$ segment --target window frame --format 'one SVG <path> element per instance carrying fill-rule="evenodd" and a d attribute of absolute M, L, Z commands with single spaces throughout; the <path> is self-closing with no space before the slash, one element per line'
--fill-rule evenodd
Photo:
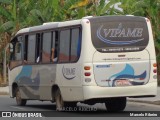
<path fill-rule="evenodd" d="M 53 46 L 53 34 L 55 31 L 55 45 L 57 41 L 58 46 L 57 47 L 57 61 L 56 62 L 52 62 L 52 60 L 50 60 L 50 63 L 55 64 L 57 64 L 59 60 L 59 56 L 58 58 L 60 45 L 59 42 L 60 44 L 60 38 L 59 40 L 60 36 L 60 32 L 59 29 L 55 29 L 52 31 L 51 38 L 51 50 Z M 56 41 L 56 31 L 57 33 L 57 37 L 58 37 Z M 55 47 L 55 46 L 54 45 L 54 47 Z M 52 52 L 51 53 L 52 55 Z M 50 54 L 50 56 L 51 56 L 51 55 Z"/>
<path fill-rule="evenodd" d="M 59 32 L 59 36 L 58 40 L 59 38 L 58 42 L 59 40 L 58 44 L 59 48 L 58 50 L 59 52 L 57 52 L 60 53 L 60 36 L 61 32 L 64 31 L 69 30 L 70 34 L 69 39 L 69 60 L 65 62 L 64 61 L 60 62 L 59 59 L 59 54 L 58 55 L 58 63 L 70 63 L 70 56 L 71 50 L 70 52 L 71 46 L 71 28 L 63 28 L 65 29 L 61 29 Z"/>
<path fill-rule="evenodd" d="M 22 58 L 23 55 L 23 51 L 22 53 L 23 47 L 23 46 L 22 42 L 18 42 L 18 40 L 15 45 L 15 61 L 22 61 L 23 60 L 23 56 Z M 21 54 L 18 56 L 21 58 L 17 59 L 17 54 Z M 19 47 L 19 45 L 20 45 L 20 46 Z"/>
<path fill-rule="evenodd" d="M 38 64 L 41 62 L 41 50 L 42 38 L 42 33 L 38 32 L 36 34 L 36 43 L 35 52 L 35 56 L 36 60 L 35 58 L 35 63 Z M 39 62 L 36 61 L 38 57 L 39 57 Z M 39 56 L 38 55 L 38 54 L 39 51 Z M 39 34 L 39 39 L 38 37 Z M 38 52 L 37 53 L 37 49 L 38 51 Z M 39 41 L 38 42 L 38 40 L 39 40 Z M 37 46 L 38 45 L 40 46 Z"/>
<path fill-rule="evenodd" d="M 41 36 L 42 38 L 41 32 L 33 32 L 31 33 L 27 33 L 23 34 L 24 39 L 23 42 L 24 46 L 23 44 L 23 53 L 24 51 L 23 56 L 23 62 L 24 60 L 28 61 L 28 39 L 30 35 L 35 35 L 35 39 L 36 37 L 35 42 L 35 58 L 34 62 L 27 62 L 27 64 L 24 62 L 22 63 L 26 65 L 28 64 L 29 65 L 39 64 L 40 62 L 40 60 L 37 64 L 36 60 L 38 56 L 37 55 L 37 49 L 39 50 L 39 53 L 41 57 L 41 49 L 40 51 L 41 45 Z M 39 49 L 37 47 L 38 41 L 38 36 L 37 38 L 38 34 L 40 35 L 39 48 Z"/>
<path fill-rule="evenodd" d="M 13 52 L 10 54 L 12 54 L 9 59 L 11 61 L 23 61 L 24 57 L 23 56 L 24 53 L 23 48 L 23 42 L 24 40 L 23 35 L 17 35 L 17 37 L 16 35 L 14 39 L 17 39 L 14 41 L 10 43 L 13 45 Z M 21 60 L 16 60 L 16 44 L 19 43 L 21 44 L 21 50 L 20 48 L 21 52 Z M 18 41 L 18 37 L 22 37 L 22 40 Z"/>
<path fill-rule="evenodd" d="M 81 55 L 82 41 L 82 25 L 80 24 L 76 25 L 67 26 L 59 27 L 51 29 L 37 30 L 37 31 L 22 33 L 16 36 L 15 37 L 15 38 L 19 36 L 22 36 L 23 40 L 20 42 L 22 42 L 22 65 L 33 65 L 48 64 L 61 64 L 74 63 L 78 62 Z M 71 30 L 71 29 L 75 29 L 77 28 L 79 29 L 80 45 L 80 52 L 78 57 L 77 55 L 77 60 L 75 61 L 71 61 L 71 35 L 70 36 L 70 52 L 69 61 L 67 62 L 59 62 L 59 58 L 58 55 L 59 57 L 60 47 L 60 33 L 61 31 L 66 29 L 70 29 L 71 32 Z M 53 32 L 58 32 L 57 35 L 58 33 L 57 37 L 58 37 L 57 41 L 58 45 L 57 50 L 57 62 L 52 62 L 50 59 L 50 62 L 42 63 L 41 56 L 42 58 L 42 45 L 43 37 L 43 33 L 47 33 L 45 32 L 51 32 L 51 47 L 52 49 L 53 39 Z M 40 60 L 38 64 L 36 61 L 36 52 L 37 46 L 35 46 L 35 60 L 34 62 L 30 62 L 26 64 L 26 63 L 23 62 L 25 59 L 25 54 L 26 54 L 27 54 L 27 58 L 28 57 L 28 41 L 27 43 L 27 53 L 26 53 L 25 53 L 25 49 L 26 43 L 25 41 L 27 37 L 27 42 L 28 40 L 29 35 L 36 35 L 36 45 L 37 43 L 37 34 L 40 34 Z M 14 43 L 14 41 L 10 42 L 13 43 Z M 13 61 L 17 61 L 15 60 L 10 60 Z M 70 35 L 71 33 L 70 31 Z M 56 39 L 56 36 L 55 37 Z"/>
<path fill-rule="evenodd" d="M 35 55 L 34 62 L 28 62 L 28 44 L 29 46 L 28 42 L 29 43 L 28 41 L 27 43 L 27 64 L 37 64 L 36 61 L 36 53 L 37 45 L 36 47 L 37 41 L 37 33 L 31 33 L 26 35 L 28 35 L 28 39 L 29 42 L 29 37 L 31 35 L 35 35 L 35 39 L 36 37 L 35 42 Z"/>
<path fill-rule="evenodd" d="M 44 62 L 42 61 L 42 57 L 43 45 L 43 41 L 44 41 L 43 37 L 45 33 L 51 33 L 51 39 L 50 52 L 50 58 L 51 56 L 52 40 L 53 42 L 52 38 L 53 40 L 53 31 L 51 30 L 47 30 L 43 32 L 41 32 L 41 42 L 40 49 L 41 53 L 40 51 L 41 58 L 40 61 L 41 64 L 46 64 L 51 63 L 51 57 L 50 59 L 49 62 Z"/>
<path fill-rule="evenodd" d="M 81 55 L 81 50 L 82 46 L 81 48 L 82 44 L 82 26 L 81 25 L 77 25 L 69 27 L 67 26 L 68 27 L 63 27 L 59 29 L 59 39 L 58 37 L 59 41 L 58 39 L 59 43 L 58 42 L 59 45 L 58 54 L 60 50 L 60 32 L 66 30 L 70 30 L 70 42 L 69 55 L 69 61 L 67 62 L 60 62 L 59 60 L 59 56 L 58 59 L 58 63 L 61 64 L 65 63 L 63 64 L 68 63 L 74 63 L 78 62 L 79 59 Z M 72 29 L 76 29 L 77 27 L 79 30 L 80 44 L 80 52 L 78 57 L 77 55 L 77 60 L 73 61 L 71 61 L 71 51 L 72 37 Z"/>
<path fill-rule="evenodd" d="M 81 54 L 81 45 L 82 45 L 82 31 L 80 27 L 76 27 L 71 29 L 71 31 L 74 29 L 78 29 L 79 30 L 79 33 L 78 34 L 79 34 L 79 39 L 78 40 L 80 40 L 80 52 L 79 55 L 77 55 L 77 59 L 73 61 L 72 61 L 71 56 L 72 54 L 71 53 L 72 53 L 72 32 L 71 32 L 71 42 L 70 42 L 70 61 L 71 63 L 77 62 L 79 59 Z M 77 48 L 77 49 L 79 49 Z M 78 42 L 79 42 L 79 41 Z M 78 46 L 77 46 L 78 47 Z"/>

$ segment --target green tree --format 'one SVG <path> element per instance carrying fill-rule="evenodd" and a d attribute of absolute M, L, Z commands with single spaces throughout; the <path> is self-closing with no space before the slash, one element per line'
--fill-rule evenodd
<path fill-rule="evenodd" d="M 66 0 L 64 3 L 62 8 L 57 10 L 60 10 L 56 12 L 55 13 L 54 18 L 59 20 L 61 21 L 73 19 L 80 19 L 85 16 L 96 16 L 107 15 L 114 14 L 114 9 L 113 5 L 115 4 L 115 0 L 109 1 L 111 2 L 106 3 L 105 0 L 100 0 L 102 1 L 96 0 Z M 59 7 L 61 7 L 60 5 Z"/>
<path fill-rule="evenodd" d="M 118 14 L 122 14 L 124 15 L 129 14 L 137 16 L 144 16 L 150 19 L 152 24 L 154 38 L 155 40 L 159 40 L 160 39 L 159 35 L 160 37 L 159 27 L 160 29 L 160 0 L 117 0 L 117 2 L 121 2 L 122 3 L 120 7 L 124 8 L 123 9 L 123 11 L 117 11 Z"/>
<path fill-rule="evenodd" d="M 114 8 L 114 4 L 117 2 L 114 0 L 112 0 L 108 2 L 105 1 L 107 0 L 101 0 L 99 1 L 97 0 L 95 1 L 91 3 L 89 3 L 91 4 L 87 6 L 87 13 L 95 16 L 98 16 L 111 15 L 115 14 L 116 9 Z"/>
<path fill-rule="evenodd" d="M 152 26 L 153 34 L 155 45 L 156 53 L 157 57 L 158 69 L 158 75 L 159 73 L 158 77 L 160 74 L 160 0 L 117 0 L 118 2 L 122 2 L 120 3 L 123 5 L 119 6 L 123 8 L 123 11 L 117 11 L 118 14 L 124 14 L 122 15 L 130 14 L 138 16 L 143 16 L 149 18 L 151 22 Z M 160 85 L 160 80 L 159 83 Z"/>
<path fill-rule="evenodd" d="M 99 0 L 42 0 L 0 0 L 0 51 L 2 51 L 11 38 L 13 36 L 17 33 L 17 31 L 23 28 L 31 26 L 40 25 L 44 23 L 44 22 L 59 21 L 63 21 L 73 19 L 79 19 L 85 16 L 90 16 L 88 15 L 96 16 L 112 14 L 114 14 L 114 7 L 109 7 L 113 5 L 115 0 L 110 1 L 109 3 L 105 3 L 105 0 L 101 0 L 99 3 Z M 2 52 L 0 54 L 0 61 L 2 61 Z"/>
<path fill-rule="evenodd" d="M 0 53 L 0 62 L 2 62 L 3 58 L 2 54 L 4 49 L 7 44 L 11 39 L 11 37 L 15 35 L 19 29 L 20 29 L 31 26 L 42 24 L 43 22 L 50 21 L 53 15 L 53 8 L 57 8 L 56 7 L 58 4 L 58 0 L 42 0 L 44 1 L 38 0 L 0 0 Z M 1 72 L 3 71 L 0 71 Z"/>

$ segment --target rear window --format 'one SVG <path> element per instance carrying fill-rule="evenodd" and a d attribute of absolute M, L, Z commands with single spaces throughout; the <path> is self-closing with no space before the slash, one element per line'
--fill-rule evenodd
<path fill-rule="evenodd" d="M 149 40 L 149 36 L 148 31 L 147 24 L 145 19 L 141 17 L 122 16 L 112 16 L 108 17 L 102 17 L 92 18 L 90 19 L 91 25 L 91 36 L 93 44 L 96 49 L 101 52 L 131 52 L 140 51 L 145 49 L 147 45 Z"/>

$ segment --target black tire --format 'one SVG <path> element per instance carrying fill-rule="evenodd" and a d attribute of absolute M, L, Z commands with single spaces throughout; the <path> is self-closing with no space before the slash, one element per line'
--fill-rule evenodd
<path fill-rule="evenodd" d="M 27 102 L 27 100 L 26 99 L 22 99 L 21 96 L 19 89 L 20 88 L 16 88 L 15 94 L 16 96 L 16 102 L 18 106 L 25 106 Z"/>
<path fill-rule="evenodd" d="M 108 98 L 106 102 L 105 101 L 105 105 L 107 109 L 107 111 L 111 112 L 115 112 L 122 111 L 125 109 L 127 100 L 126 101 L 126 97 L 122 97 L 118 98 Z"/>

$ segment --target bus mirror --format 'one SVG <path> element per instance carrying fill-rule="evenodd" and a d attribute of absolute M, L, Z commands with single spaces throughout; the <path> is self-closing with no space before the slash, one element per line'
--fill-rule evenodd
<path fill-rule="evenodd" d="M 13 44 L 11 42 L 9 45 L 10 52 L 13 52 Z"/>

